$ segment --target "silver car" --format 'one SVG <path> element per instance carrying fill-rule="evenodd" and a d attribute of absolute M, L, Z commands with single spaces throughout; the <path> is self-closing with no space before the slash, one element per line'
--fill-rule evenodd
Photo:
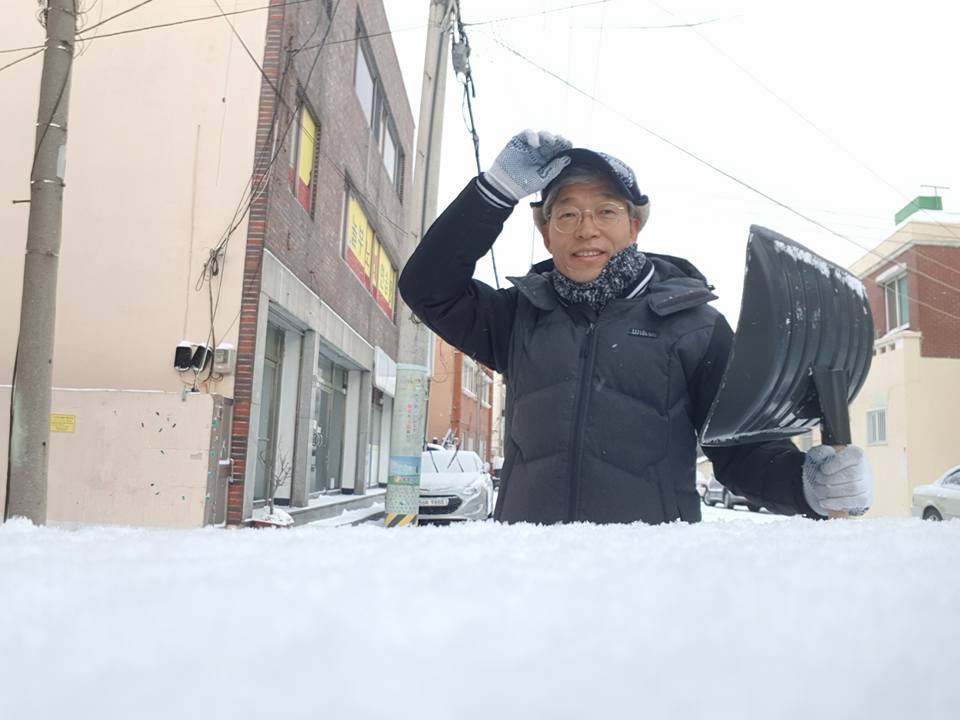
<path fill-rule="evenodd" d="M 717 481 L 715 477 L 711 475 L 708 482 L 706 483 L 702 497 L 704 504 L 711 506 L 719 503 L 724 507 L 730 509 L 737 505 L 744 505 L 752 512 L 759 512 L 760 506 L 752 502 L 745 497 L 735 494 Z"/>
<path fill-rule="evenodd" d="M 945 472 L 935 483 L 914 488 L 912 496 L 912 512 L 913 516 L 929 520 L 938 521 L 948 519 L 960 518 L 960 464 Z"/>
<path fill-rule="evenodd" d="M 419 508 L 419 522 L 440 521 L 483 520 L 491 516 L 494 508 L 494 491 L 492 479 L 480 457 L 474 452 L 428 445 L 421 457 L 421 478 Z"/>

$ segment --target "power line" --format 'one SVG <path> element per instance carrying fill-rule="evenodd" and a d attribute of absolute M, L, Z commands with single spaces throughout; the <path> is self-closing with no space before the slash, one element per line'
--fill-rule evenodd
<path fill-rule="evenodd" d="M 451 53 L 454 69 L 457 76 L 463 75 L 462 83 L 465 101 L 469 116 L 468 130 L 472 139 L 478 177 L 482 172 L 479 151 L 479 136 L 477 131 L 473 112 L 472 101 L 476 94 L 470 61 L 470 44 L 460 12 L 459 2 L 455 2 L 454 7 L 455 16 L 454 25 L 458 38 L 454 37 Z M 494 250 L 491 245 L 490 254 L 496 288 L 501 289 L 497 270 Z"/>
<path fill-rule="evenodd" d="M 41 53 L 45 51 L 45 46 L 41 46 L 32 52 L 13 61 L 7 64 L 0 67 L 0 72 L 18 64 Z"/>
<path fill-rule="evenodd" d="M 106 18 L 89 27 L 85 27 L 81 32 L 85 33 L 95 29 L 117 18 L 127 14 L 153 2 L 153 0 L 143 0 L 135 5 Z"/>
<path fill-rule="evenodd" d="M 232 235 L 242 223 L 256 201 L 270 184 L 270 173 L 283 148 L 283 139 L 288 134 L 300 107 L 292 107 L 283 94 L 286 74 L 294 57 L 307 49 L 317 50 L 302 86 L 307 87 L 318 64 L 323 48 L 327 45 L 340 0 L 338 0 L 332 11 L 324 36 L 316 46 L 308 44 L 319 28 L 323 16 L 318 16 L 318 21 L 310 35 L 299 48 L 287 50 L 287 60 L 278 87 L 268 76 L 263 68 L 247 47 L 233 25 L 227 21 L 237 38 L 244 47 L 249 57 L 268 84 L 276 100 L 269 134 L 265 144 L 274 143 L 274 150 L 265 166 L 261 164 L 265 156 L 260 153 L 240 203 L 220 241 L 210 252 L 197 284 L 198 290 L 204 282 L 211 282 L 211 288 L 207 291 L 212 293 L 212 277 L 216 274 L 221 276 L 222 288 L 222 265 L 219 258 L 226 253 L 227 246 Z M 388 223 L 404 234 L 410 231 L 394 221 L 359 189 L 351 185 L 351 190 Z M 314 137 L 317 156 L 327 160 L 335 173 L 343 180 L 347 180 L 346 174 L 342 172 L 336 162 L 323 151 L 318 138 Z M 276 120 L 281 106 L 289 110 L 288 121 L 282 130 Z M 211 334 L 219 306 L 219 288 L 216 299 L 211 302 Z M 357 36 L 349 40 L 353 43 L 364 36 Z M 230 13 L 224 12 L 221 17 L 226 18 Z"/>
<path fill-rule="evenodd" d="M 694 29 L 696 34 L 715 51 L 727 60 L 796 116 L 856 163 L 883 184 L 892 189 L 901 200 L 905 197 L 903 192 L 862 160 L 850 150 L 829 134 L 792 104 L 761 80 L 754 74 L 712 41 L 703 33 L 698 30 Z M 947 232 L 960 240 L 959 235 L 948 226 L 941 223 L 934 218 L 933 220 Z M 662 11 L 674 17 L 677 15 L 654 0 L 650 1 Z M 950 270 L 949 266 L 923 255 L 917 251 L 921 256 Z"/>
<path fill-rule="evenodd" d="M 545 74 L 566 85 L 579 94 L 620 117 L 641 130 L 708 168 L 756 194 L 783 209 L 841 239 L 864 250 L 869 254 L 874 255 L 883 260 L 888 260 L 889 256 L 882 255 L 873 248 L 859 243 L 847 236 L 834 230 L 825 224 L 805 214 L 745 181 L 735 176 L 653 130 L 641 124 L 623 112 L 587 92 L 548 69 L 537 63 L 497 38 L 493 37 L 493 41 L 512 54 L 523 60 Z M 960 288 L 944 282 L 933 276 L 913 268 L 906 267 L 906 271 L 925 278 L 954 292 L 960 293 Z M 915 303 L 960 321 L 960 316 L 930 305 L 916 298 L 910 297 Z"/>
<path fill-rule="evenodd" d="M 570 5 L 559 8 L 550 9 L 539 12 L 520 15 L 503 17 L 494 19 L 463 24 L 468 27 L 473 27 L 510 21 L 520 19 L 525 19 L 533 17 L 538 17 L 549 14 L 604 4 L 614 1 L 615 0 L 592 0 L 594 1 Z"/>

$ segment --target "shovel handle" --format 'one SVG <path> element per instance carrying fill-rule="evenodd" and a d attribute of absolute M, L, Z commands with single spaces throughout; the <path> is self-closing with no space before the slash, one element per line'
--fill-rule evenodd
<path fill-rule="evenodd" d="M 832 510 L 828 512 L 828 518 L 833 519 L 845 519 L 849 518 L 849 512 L 841 510 L 836 511 Z M 848 445 L 831 445 L 835 452 L 839 453 L 845 449 Z"/>

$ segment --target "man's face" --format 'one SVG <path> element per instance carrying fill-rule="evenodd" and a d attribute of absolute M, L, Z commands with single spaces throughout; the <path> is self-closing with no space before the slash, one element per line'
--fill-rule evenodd
<path fill-rule="evenodd" d="M 562 188 L 551 210 L 551 218 L 555 217 L 564 208 L 575 208 L 583 214 L 580 224 L 573 232 L 561 233 L 552 226 L 552 221 L 538 228 L 543 236 L 545 246 L 552 255 L 556 269 L 572 281 L 580 283 L 590 282 L 598 276 L 612 256 L 635 242 L 640 228 L 640 220 L 632 218 L 626 211 L 611 225 L 599 225 L 595 220 L 593 211 L 603 204 L 612 202 L 626 209 L 626 201 L 607 184 L 599 183 L 573 183 Z"/>

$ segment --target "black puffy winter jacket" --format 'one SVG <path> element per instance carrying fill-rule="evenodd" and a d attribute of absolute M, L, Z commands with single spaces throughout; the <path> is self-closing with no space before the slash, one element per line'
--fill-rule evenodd
<path fill-rule="evenodd" d="M 507 391 L 504 461 L 495 519 L 507 522 L 631 522 L 700 521 L 701 513 L 695 482 L 696 437 L 720 384 L 733 333 L 721 314 L 705 303 L 715 298 L 702 275 L 687 260 L 649 253 L 655 272 L 643 295 L 610 301 L 599 314 L 586 305 L 565 305 L 543 273 L 553 268 L 551 260 L 539 264 L 508 289 L 496 290 L 472 279 L 476 263 L 491 247 L 511 211 L 490 206 L 471 182 L 428 231 L 402 272 L 398 286 L 403 299 L 427 325 L 453 346 L 504 375 Z M 705 449 L 720 483 L 777 513 L 812 513 L 802 493 L 801 472 L 804 454 L 788 441 Z"/>

